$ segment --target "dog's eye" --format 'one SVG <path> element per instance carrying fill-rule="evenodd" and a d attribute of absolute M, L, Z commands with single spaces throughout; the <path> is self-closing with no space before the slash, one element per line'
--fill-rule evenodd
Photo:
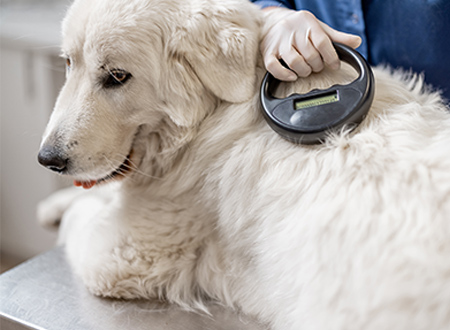
<path fill-rule="evenodd" d="M 107 88 L 117 87 L 121 86 L 127 82 L 132 76 L 131 74 L 123 70 L 118 69 L 114 69 L 109 71 L 109 74 L 104 83 L 104 87 Z"/>
<path fill-rule="evenodd" d="M 69 57 L 67 57 L 66 60 L 66 76 L 68 75 L 71 69 L 72 64 L 71 61 Z"/>

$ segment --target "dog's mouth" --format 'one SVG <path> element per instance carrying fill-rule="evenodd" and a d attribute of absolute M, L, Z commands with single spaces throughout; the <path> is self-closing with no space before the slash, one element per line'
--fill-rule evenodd
<path fill-rule="evenodd" d="M 89 180 L 85 181 L 77 180 L 73 180 L 73 184 L 78 187 L 82 187 L 85 189 L 89 189 L 96 185 L 108 182 L 115 180 L 122 179 L 134 169 L 133 163 L 132 163 L 131 159 L 133 155 L 133 148 L 130 152 L 120 166 L 115 170 L 106 176 L 96 180 Z"/>

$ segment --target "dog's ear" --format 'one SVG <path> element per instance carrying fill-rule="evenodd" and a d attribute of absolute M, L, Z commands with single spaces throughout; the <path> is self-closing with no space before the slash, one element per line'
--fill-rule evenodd
<path fill-rule="evenodd" d="M 206 7 L 188 15 L 184 24 L 175 31 L 170 42 L 173 52 L 185 58 L 202 84 L 220 99 L 230 102 L 238 103 L 249 99 L 254 94 L 255 72 L 256 62 L 259 49 L 259 9 L 240 1 L 231 2 L 224 4 L 214 1 L 210 1 Z M 250 13 L 255 10 L 255 16 Z"/>

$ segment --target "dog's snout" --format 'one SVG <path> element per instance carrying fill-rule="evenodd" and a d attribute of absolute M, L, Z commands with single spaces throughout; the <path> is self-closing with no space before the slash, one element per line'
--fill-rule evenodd
<path fill-rule="evenodd" d="M 38 160 L 40 164 L 44 166 L 53 171 L 60 173 L 67 169 L 68 159 L 61 151 L 61 150 L 53 146 L 47 146 L 42 147 L 38 155 Z"/>

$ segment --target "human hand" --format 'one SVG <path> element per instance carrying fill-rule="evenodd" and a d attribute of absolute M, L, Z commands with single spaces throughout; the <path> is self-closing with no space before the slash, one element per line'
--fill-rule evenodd
<path fill-rule="evenodd" d="M 332 44 L 333 41 L 342 43 L 353 48 L 357 48 L 361 43 L 361 37 L 337 31 L 317 19 L 313 14 L 308 11 L 296 11 L 288 9 L 276 7 L 270 7 L 265 9 L 269 18 L 275 19 L 275 23 L 270 26 L 261 43 L 260 46 L 266 68 L 276 79 L 287 81 L 293 81 L 300 77 L 305 77 L 309 75 L 313 72 L 320 72 L 326 65 L 335 70 L 339 69 L 340 65 L 340 61 L 336 52 Z M 285 67 L 279 62 L 280 58 L 288 65 L 291 70 Z"/>

